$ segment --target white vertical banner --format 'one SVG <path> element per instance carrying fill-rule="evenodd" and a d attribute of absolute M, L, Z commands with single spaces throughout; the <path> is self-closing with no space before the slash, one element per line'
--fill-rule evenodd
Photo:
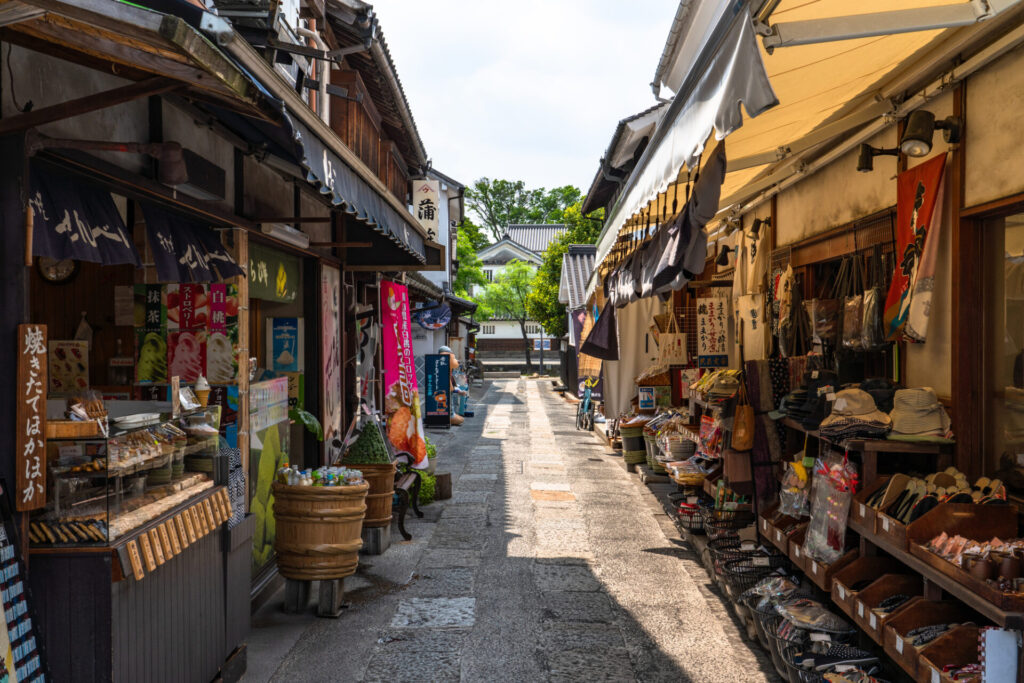
<path fill-rule="evenodd" d="M 422 179 L 412 181 L 413 191 L 412 196 L 414 214 L 422 225 L 428 232 L 428 237 L 433 240 L 437 240 L 437 235 L 439 223 L 439 202 L 440 188 L 439 181 Z"/>

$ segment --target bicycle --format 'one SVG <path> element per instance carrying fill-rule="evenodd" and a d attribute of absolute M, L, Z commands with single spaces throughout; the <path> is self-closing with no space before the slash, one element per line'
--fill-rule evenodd
<path fill-rule="evenodd" d="M 592 400 L 592 386 L 589 380 L 585 380 L 583 397 L 578 405 L 576 423 L 577 430 L 594 431 L 594 418 L 595 406 Z"/>
<path fill-rule="evenodd" d="M 484 379 L 482 367 L 477 364 L 474 360 L 468 360 L 465 365 L 465 372 L 468 380 L 472 382 L 478 382 L 482 384 Z"/>

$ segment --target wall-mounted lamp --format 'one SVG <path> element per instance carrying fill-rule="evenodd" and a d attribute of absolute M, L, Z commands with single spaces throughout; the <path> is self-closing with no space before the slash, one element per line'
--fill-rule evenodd
<path fill-rule="evenodd" d="M 857 172 L 869 172 L 873 171 L 873 157 L 882 155 L 895 156 L 899 155 L 899 149 L 895 148 L 889 149 L 879 148 L 875 148 L 863 142 L 859 148 L 857 168 Z"/>
<path fill-rule="evenodd" d="M 734 250 L 732 247 L 726 246 L 721 249 L 721 250 L 716 260 L 716 264 L 723 267 L 728 266 L 729 262 L 728 254 Z"/>
<path fill-rule="evenodd" d="M 750 237 L 755 240 L 759 239 L 761 227 L 771 227 L 771 217 L 763 219 L 757 217 L 752 223 L 750 231 Z"/>
<path fill-rule="evenodd" d="M 961 138 L 962 122 L 959 117 L 950 116 L 940 121 L 936 121 L 934 113 L 924 110 L 916 110 L 908 116 L 906 128 L 900 143 L 900 150 L 905 154 L 912 157 L 921 157 L 926 155 L 932 150 L 932 140 L 935 129 L 943 130 L 945 143 L 954 144 L 959 143 Z"/>

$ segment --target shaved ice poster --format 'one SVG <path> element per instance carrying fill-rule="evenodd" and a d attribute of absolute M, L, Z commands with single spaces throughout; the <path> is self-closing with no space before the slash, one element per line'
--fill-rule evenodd
<path fill-rule="evenodd" d="M 269 351 L 268 368 L 276 372 L 302 372 L 304 368 L 304 327 L 302 318 L 285 317 L 267 319 L 267 340 L 266 347 Z"/>

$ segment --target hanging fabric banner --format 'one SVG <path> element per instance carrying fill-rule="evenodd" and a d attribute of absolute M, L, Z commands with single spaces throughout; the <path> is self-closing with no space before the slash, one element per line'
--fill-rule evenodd
<path fill-rule="evenodd" d="M 213 233 L 203 225 L 150 203 L 142 203 L 149 246 L 154 258 L 159 280 L 166 282 L 208 282 L 245 274 Z"/>
<path fill-rule="evenodd" d="M 932 225 L 947 155 L 942 154 L 922 164 L 899 174 L 897 189 L 896 267 L 886 301 L 884 318 L 887 339 L 891 341 L 903 338 L 910 313 L 914 289 L 922 274 L 927 239 Z M 925 275 L 926 280 L 934 274 L 934 254 L 929 261 L 931 274 Z M 922 281 L 922 286 L 931 286 L 928 282 Z M 913 336 L 906 334 L 908 339 L 915 340 Z M 930 288 L 927 295 L 930 301 Z"/>
<path fill-rule="evenodd" d="M 388 426 L 388 437 L 396 451 L 407 451 L 413 456 L 415 468 L 422 469 L 427 467 L 425 436 L 414 363 L 408 291 L 404 285 L 389 281 L 381 281 L 382 346 L 385 413 Z"/>
<path fill-rule="evenodd" d="M 433 304 L 412 312 L 413 319 L 423 328 L 429 330 L 438 330 L 448 325 L 452 317 L 452 312 L 450 306 L 446 303 L 439 303 L 433 302 Z"/>
<path fill-rule="evenodd" d="M 705 368 L 728 367 L 728 322 L 729 318 L 728 301 L 725 297 L 710 297 L 697 299 L 698 367 Z"/>
<path fill-rule="evenodd" d="M 141 261 L 124 223 L 109 192 L 60 176 L 33 169 L 31 173 L 31 192 L 28 205 L 33 217 L 33 254 L 58 260 L 72 259 L 109 265 L 126 264 L 140 266 Z"/>

